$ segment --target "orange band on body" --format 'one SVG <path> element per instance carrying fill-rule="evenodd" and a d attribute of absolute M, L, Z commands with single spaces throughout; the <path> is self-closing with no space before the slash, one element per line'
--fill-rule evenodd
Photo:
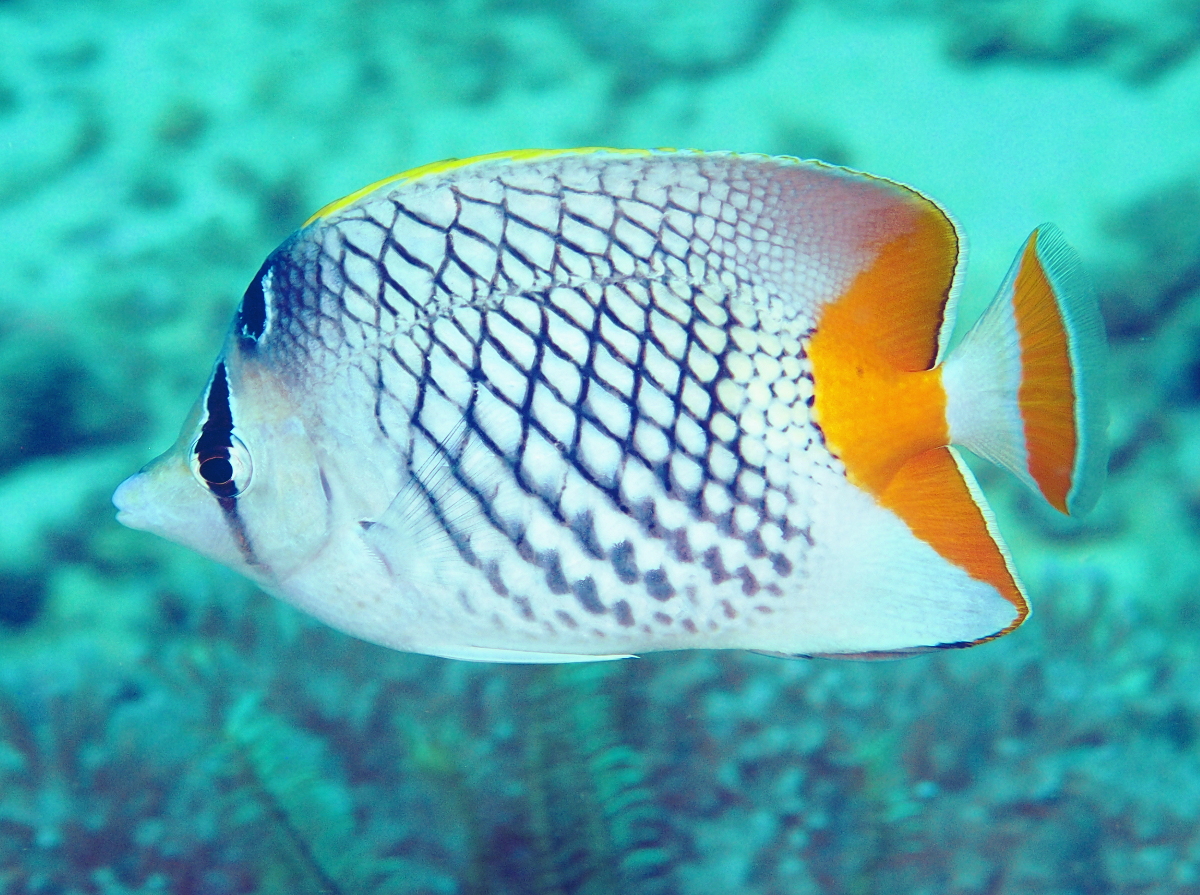
<path fill-rule="evenodd" d="M 946 400 L 939 369 L 930 369 L 937 351 L 937 339 L 957 246 L 936 223 L 922 218 L 918 227 L 884 246 L 871 266 L 859 275 L 843 295 L 824 309 L 808 348 L 813 367 L 815 397 L 814 414 L 831 450 L 845 463 L 850 480 L 878 497 L 901 466 L 914 454 L 947 444 Z"/>

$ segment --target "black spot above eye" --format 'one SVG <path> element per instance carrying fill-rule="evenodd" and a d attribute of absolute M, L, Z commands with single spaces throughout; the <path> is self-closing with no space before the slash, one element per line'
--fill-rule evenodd
<path fill-rule="evenodd" d="M 265 331 L 267 316 L 264 283 L 271 271 L 271 260 L 269 257 L 261 267 L 244 293 L 238 312 L 238 328 L 243 342 L 253 344 L 259 340 Z"/>

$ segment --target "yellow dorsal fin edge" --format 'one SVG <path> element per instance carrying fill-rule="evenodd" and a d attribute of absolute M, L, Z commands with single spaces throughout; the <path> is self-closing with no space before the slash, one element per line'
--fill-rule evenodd
<path fill-rule="evenodd" d="M 422 165 L 393 175 L 370 184 L 322 207 L 303 223 L 305 227 L 320 219 L 325 218 L 351 205 L 363 197 L 381 188 L 413 182 L 423 178 L 483 163 L 500 161 L 523 162 L 533 161 L 566 155 L 583 155 L 597 153 L 605 153 L 631 155 L 650 155 L 655 150 L 638 150 L 601 147 L 584 147 L 567 149 L 535 149 L 502 151 L 480 155 L 464 159 L 450 158 Z"/>

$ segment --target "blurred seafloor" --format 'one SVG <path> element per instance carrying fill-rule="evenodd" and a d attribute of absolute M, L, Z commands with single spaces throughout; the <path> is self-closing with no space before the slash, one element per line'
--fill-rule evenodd
<path fill-rule="evenodd" d="M 448 0 L 444 2 L 3 0 L 0 20 L 0 893 L 21 893 L 629 893 L 1159 893 L 1200 890 L 1200 411 L 1200 6 L 1193 0 Z M 883 664 L 779 661 L 747 654 L 682 653 L 580 668 L 493 668 L 393 653 L 327 630 L 186 551 L 116 525 L 108 498 L 117 481 L 169 444 L 203 384 L 235 301 L 267 252 L 315 208 L 376 178 L 432 160 L 512 147 L 590 145 L 716 147 L 823 158 L 917 185 L 956 213 L 973 248 L 962 312 L 969 323 L 1033 225 L 1054 219 L 1079 249 L 1098 284 L 1112 343 L 1112 466 L 1106 497 L 1083 523 L 1063 521 L 1000 472 L 979 471 L 1036 604 L 1034 619 L 1015 635 L 976 650 Z"/>

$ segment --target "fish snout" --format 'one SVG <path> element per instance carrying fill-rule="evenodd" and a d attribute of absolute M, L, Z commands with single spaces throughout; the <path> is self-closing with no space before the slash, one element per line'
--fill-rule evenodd
<path fill-rule="evenodd" d="M 124 480 L 115 491 L 112 496 L 112 501 L 118 512 L 116 517 L 118 522 L 132 528 L 143 528 L 138 523 L 140 519 L 144 517 L 144 496 L 146 480 L 145 472 L 139 472 Z"/>

